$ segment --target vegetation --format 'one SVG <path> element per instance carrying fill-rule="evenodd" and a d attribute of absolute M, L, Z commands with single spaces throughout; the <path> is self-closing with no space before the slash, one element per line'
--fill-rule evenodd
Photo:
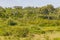
<path fill-rule="evenodd" d="M 54 8 L 54 6 L 52 5 L 45 5 L 47 6 L 39 7 L 24 7 L 24 8 L 20 6 L 14 6 L 13 8 L 9 7 L 8 8 L 4 8 L 0 6 L 0 36 L 8 37 L 11 39 L 9 40 L 15 40 L 19 40 L 19 38 L 27 38 L 27 39 L 25 40 L 31 40 L 32 37 L 36 35 L 33 34 L 39 34 L 39 35 L 43 34 L 47 34 L 47 33 L 51 32 L 51 33 L 55 31 L 59 31 L 60 33 L 60 7 L 58 8 Z M 13 39 L 15 36 L 17 39 Z M 10 39 L 6 39 L 7 40 L 8 40 Z M 56 40 L 55 38 L 54 40 Z M 13 38 L 10 38 L 11 37 Z M 30 37 L 28 38 L 27 37 Z M 1 38 L 1 40 L 2 40 L 2 39 Z"/>

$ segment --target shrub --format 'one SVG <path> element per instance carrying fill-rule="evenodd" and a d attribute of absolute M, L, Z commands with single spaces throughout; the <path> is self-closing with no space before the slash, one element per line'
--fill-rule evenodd
<path fill-rule="evenodd" d="M 15 21 L 11 20 L 9 20 L 8 23 L 8 25 L 13 26 L 17 25 L 17 23 Z"/>

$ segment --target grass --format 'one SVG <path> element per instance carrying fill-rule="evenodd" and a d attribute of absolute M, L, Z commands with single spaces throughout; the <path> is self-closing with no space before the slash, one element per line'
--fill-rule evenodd
<path fill-rule="evenodd" d="M 5 20 L 5 21 L 4 20 L 0 20 L 0 35 L 1 37 L 0 37 L 1 40 L 40 40 L 41 39 L 42 40 L 44 38 L 44 40 L 46 39 L 46 40 L 49 40 L 49 35 L 51 35 L 54 34 L 54 31 L 57 33 L 58 36 L 58 32 L 60 32 L 60 21 L 59 20 L 46 20 L 46 19 L 43 20 L 43 19 L 40 20 L 40 19 L 37 20 L 37 19 L 33 21 L 33 20 L 30 20 L 25 22 L 25 21 L 23 21 L 21 20 L 21 22 L 20 21 L 14 20 L 14 21 L 12 20 L 12 21 L 9 20 Z M 42 37 L 44 37 L 42 38 Z M 4 21 L 4 22 L 3 21 Z M 12 22 L 13 21 L 13 22 Z M 41 38 L 42 38 L 42 39 Z"/>
<path fill-rule="evenodd" d="M 54 40 L 60 40 L 60 38 L 54 38 Z"/>

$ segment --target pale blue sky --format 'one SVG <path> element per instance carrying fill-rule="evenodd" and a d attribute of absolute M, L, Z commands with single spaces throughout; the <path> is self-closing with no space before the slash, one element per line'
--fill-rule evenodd
<path fill-rule="evenodd" d="M 26 7 L 27 6 L 35 6 L 33 7 L 39 6 L 37 7 L 42 6 L 49 4 L 55 5 L 53 6 L 55 7 L 59 7 L 60 5 L 60 0 L 0 0 L 0 6 L 7 7 L 20 6 Z"/>

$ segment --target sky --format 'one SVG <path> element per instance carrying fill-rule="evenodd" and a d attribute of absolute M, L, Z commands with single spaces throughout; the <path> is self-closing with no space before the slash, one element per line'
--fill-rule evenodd
<path fill-rule="evenodd" d="M 5 7 L 10 7 L 17 6 L 21 6 L 25 7 L 30 6 L 38 7 L 48 5 L 46 4 L 51 4 L 55 7 L 60 7 L 60 0 L 0 0 L 0 6 Z"/>

